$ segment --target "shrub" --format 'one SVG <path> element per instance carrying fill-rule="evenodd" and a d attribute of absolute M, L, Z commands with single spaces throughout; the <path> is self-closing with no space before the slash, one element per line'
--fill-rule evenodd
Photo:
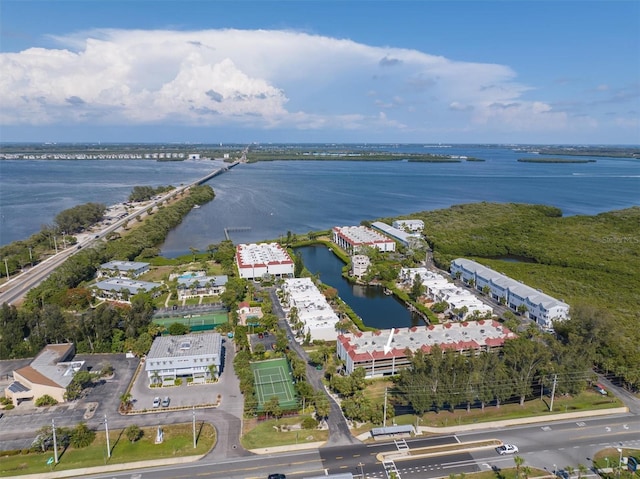
<path fill-rule="evenodd" d="M 50 406 L 58 404 L 58 401 L 49 395 L 44 395 L 35 400 L 35 406 L 37 407 Z"/>
<path fill-rule="evenodd" d="M 315 418 L 308 416 L 310 417 L 305 417 L 302 422 L 302 427 L 305 429 L 314 429 L 318 426 L 318 422 Z"/>
<path fill-rule="evenodd" d="M 96 436 L 96 432 L 88 428 L 85 423 L 80 423 L 71 433 L 70 444 L 75 448 L 83 448 L 89 446 L 94 440 Z"/>

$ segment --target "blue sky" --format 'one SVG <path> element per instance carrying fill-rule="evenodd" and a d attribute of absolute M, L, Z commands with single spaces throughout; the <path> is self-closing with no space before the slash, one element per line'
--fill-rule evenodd
<path fill-rule="evenodd" d="M 276 1 L 46 1 L 2 0 L 0 10 L 0 141 L 100 142 L 334 142 L 640 144 L 640 1 L 330 1 Z"/>

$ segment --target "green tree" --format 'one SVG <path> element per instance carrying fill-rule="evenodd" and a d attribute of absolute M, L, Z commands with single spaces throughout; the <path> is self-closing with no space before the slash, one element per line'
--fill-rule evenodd
<path fill-rule="evenodd" d="M 525 461 L 524 457 L 518 456 L 517 455 L 513 457 L 516 468 L 516 478 L 520 478 L 520 470 Z"/>
<path fill-rule="evenodd" d="M 182 335 L 186 334 L 189 332 L 189 328 L 186 324 L 178 323 L 177 322 L 171 324 L 168 329 L 169 334 L 173 336 Z"/>
<path fill-rule="evenodd" d="M 409 296 L 413 301 L 417 301 L 424 293 L 425 289 L 424 285 L 422 283 L 422 279 L 420 275 L 416 274 L 414 278 Z"/>
<path fill-rule="evenodd" d="M 519 337 L 519 338 L 507 340 L 504 345 L 503 352 L 506 367 L 512 375 L 516 394 L 520 397 L 520 405 L 524 405 L 525 398 L 532 394 L 532 385 L 534 377 L 546 366 L 550 359 L 550 354 L 547 346 L 541 342 Z"/>
<path fill-rule="evenodd" d="M 92 444 L 96 436 L 95 431 L 89 429 L 85 423 L 81 422 L 75 427 L 71 433 L 70 444 L 75 448 L 82 448 L 87 447 Z"/>
<path fill-rule="evenodd" d="M 330 410 L 330 406 L 329 401 L 324 394 L 320 393 L 316 396 L 314 403 L 317 417 L 321 420 L 326 419 L 329 415 Z"/>
<path fill-rule="evenodd" d="M 277 419 L 282 415 L 282 410 L 280 406 L 278 397 L 273 396 L 263 405 L 264 411 L 267 416 L 273 417 Z"/>
<path fill-rule="evenodd" d="M 130 424 L 125 430 L 125 435 L 130 442 L 133 443 L 137 441 L 143 437 L 143 431 L 137 425 L 133 424 Z"/>

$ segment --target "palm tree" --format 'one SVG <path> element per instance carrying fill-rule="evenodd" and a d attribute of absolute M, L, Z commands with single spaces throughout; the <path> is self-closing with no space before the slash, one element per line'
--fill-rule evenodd
<path fill-rule="evenodd" d="M 522 469 L 523 474 L 525 478 L 526 479 L 528 479 L 532 472 L 532 468 L 529 466 L 524 466 Z"/>
<path fill-rule="evenodd" d="M 578 479 L 581 479 L 583 475 L 585 475 L 587 474 L 589 470 L 587 466 L 581 463 L 579 463 L 577 468 L 578 470 Z"/>
<path fill-rule="evenodd" d="M 574 468 L 571 466 L 567 466 L 566 465 L 565 470 L 570 478 L 575 472 L 575 468 Z"/>
<path fill-rule="evenodd" d="M 523 457 L 519 456 L 514 456 L 514 462 L 516 466 L 516 478 L 519 478 L 520 476 L 520 469 L 523 464 L 524 464 L 525 460 Z"/>

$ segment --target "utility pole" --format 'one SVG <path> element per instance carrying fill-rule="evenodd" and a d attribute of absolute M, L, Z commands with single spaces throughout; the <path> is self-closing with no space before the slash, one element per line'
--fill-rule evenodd
<path fill-rule="evenodd" d="M 386 423 L 387 407 L 387 387 L 385 387 L 384 403 L 383 414 L 383 427 L 386 427 Z"/>
<path fill-rule="evenodd" d="M 7 278 L 9 278 L 9 276 L 8 263 L 6 257 L 4 260 L 6 273 Z"/>
<path fill-rule="evenodd" d="M 195 410 L 195 405 L 192 409 L 192 413 L 193 433 L 193 444 L 194 450 L 196 447 L 196 429 Z"/>
<path fill-rule="evenodd" d="M 54 454 L 54 461 L 56 465 L 58 462 L 57 440 L 56 436 L 55 423 L 53 417 L 52 419 L 52 432 L 53 436 Z"/>
<path fill-rule="evenodd" d="M 104 420 L 106 437 L 107 453 L 107 457 L 110 458 L 111 456 L 110 443 L 109 436 L 108 423 L 106 413 L 104 416 Z"/>
<path fill-rule="evenodd" d="M 30 246 L 29 248 L 30 261 L 32 268 L 33 266 L 33 260 L 32 253 L 32 249 Z"/>
<path fill-rule="evenodd" d="M 555 392 L 557 381 L 557 374 L 554 374 L 554 376 L 552 390 L 550 405 L 550 412 L 552 412 Z"/>
<path fill-rule="evenodd" d="M 358 466 L 360 467 L 361 475 L 361 479 L 364 479 L 365 478 L 363 468 L 364 464 L 361 462 L 359 462 Z"/>
<path fill-rule="evenodd" d="M 54 235 L 53 239 L 54 239 L 55 254 L 57 254 L 58 253 L 57 244 L 56 236 Z"/>

